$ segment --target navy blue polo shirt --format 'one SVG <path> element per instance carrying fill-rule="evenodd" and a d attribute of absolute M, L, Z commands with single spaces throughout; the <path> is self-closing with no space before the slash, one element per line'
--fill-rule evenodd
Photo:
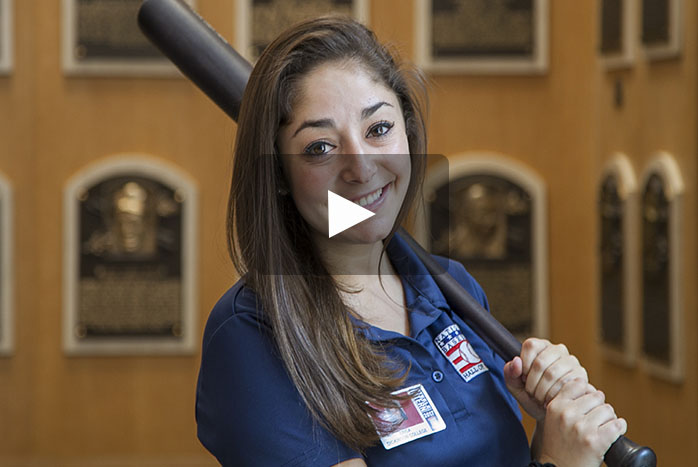
<path fill-rule="evenodd" d="M 383 342 L 391 359 L 411 366 L 404 387 L 422 384 L 445 423 L 446 429 L 387 450 L 380 444 L 366 450 L 364 458 L 368 466 L 526 466 L 530 461 L 530 451 L 516 402 L 506 389 L 502 372 L 503 362 L 451 309 L 433 280 L 413 253 L 399 237 L 395 237 L 388 248 L 388 256 L 402 278 L 409 311 L 411 335 L 407 336 L 368 325 L 362 331 L 371 340 Z M 199 440 L 224 466 L 330 466 L 361 455 L 344 445 L 313 420 L 286 372 L 272 341 L 270 329 L 260 320 L 256 295 L 239 280 L 218 302 L 209 316 L 203 340 L 202 359 L 197 389 L 196 413 Z M 448 343 L 454 336 L 467 341 L 484 365 L 469 373 L 448 351 Z M 486 307 L 486 298 L 480 287 L 461 265 L 453 261 L 437 258 L 463 287 Z"/>

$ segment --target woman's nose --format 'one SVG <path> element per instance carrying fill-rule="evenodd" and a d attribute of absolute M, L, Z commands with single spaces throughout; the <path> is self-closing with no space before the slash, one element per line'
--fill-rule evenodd
<path fill-rule="evenodd" d="M 375 156 L 370 154 L 360 153 L 353 154 L 343 154 L 339 156 L 343 159 L 343 168 L 342 177 L 345 182 L 352 183 L 365 183 L 371 180 L 377 170 Z"/>
<path fill-rule="evenodd" d="M 349 135 L 342 138 L 341 143 L 341 152 L 346 155 L 360 155 L 366 153 L 366 149 L 364 146 L 364 141 L 359 137 L 353 135 Z"/>

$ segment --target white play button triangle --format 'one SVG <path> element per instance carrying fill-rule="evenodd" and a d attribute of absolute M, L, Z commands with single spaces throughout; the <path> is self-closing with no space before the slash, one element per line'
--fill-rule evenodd
<path fill-rule="evenodd" d="M 357 204 L 342 197 L 328 190 L 328 212 L 329 234 L 330 238 L 355 225 L 375 215 L 375 213 L 362 207 Z"/>

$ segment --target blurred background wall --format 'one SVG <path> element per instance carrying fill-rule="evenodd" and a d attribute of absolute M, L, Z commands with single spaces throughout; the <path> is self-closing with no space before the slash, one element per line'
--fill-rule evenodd
<path fill-rule="evenodd" d="M 694 1 L 684 1 L 682 49 L 679 57 L 651 62 L 639 51 L 631 66 L 610 71 L 603 67 L 598 51 L 599 6 L 597 1 L 551 0 L 549 22 L 550 48 L 548 72 L 538 75 L 430 74 L 429 152 L 451 156 L 472 151 L 495 152 L 527 166 L 547 184 L 550 340 L 565 343 L 588 369 L 592 381 L 630 424 L 629 438 L 654 448 L 662 465 L 698 465 L 697 298 L 698 264 L 696 215 L 698 72 L 697 36 L 698 7 Z M 67 356 L 62 349 L 63 190 L 68 179 L 88 165 L 118 154 L 141 154 L 176 167 L 194 179 L 200 191 L 196 271 L 198 291 L 196 337 L 198 343 L 210 308 L 236 278 L 226 253 L 224 219 L 235 125 L 185 78 L 67 77 L 61 67 L 61 5 L 60 1 L 14 0 L 14 65 L 11 73 L 0 78 L 0 171 L 14 188 L 14 353 L 0 358 L 0 465 L 141 466 L 185 466 L 216 465 L 195 438 L 194 399 L 200 352 L 182 356 Z M 661 149 L 674 155 L 685 184 L 682 232 L 683 323 L 685 376 L 680 384 L 652 376 L 640 366 L 626 367 L 607 360 L 598 345 L 597 190 L 603 167 L 616 151 L 624 152 L 639 175 L 653 155 Z M 395 43 L 407 59 L 415 56 L 415 3 L 401 0 L 369 0 L 367 21 L 382 39 Z M 197 0 L 197 11 L 230 42 L 236 34 L 234 0 Z M 623 94 L 622 105 L 615 103 L 619 90 Z"/>

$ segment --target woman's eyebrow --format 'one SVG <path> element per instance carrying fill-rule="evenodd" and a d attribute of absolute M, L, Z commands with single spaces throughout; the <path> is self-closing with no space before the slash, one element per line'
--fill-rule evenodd
<path fill-rule="evenodd" d="M 365 119 L 369 117 L 374 113 L 381 107 L 385 105 L 392 107 L 393 107 L 391 104 L 384 101 L 381 101 L 369 107 L 363 109 L 361 115 L 362 120 Z"/>
<path fill-rule="evenodd" d="M 318 120 L 308 120 L 303 122 L 298 128 L 293 135 L 292 138 L 296 136 L 299 132 L 306 128 L 329 128 L 334 126 L 334 123 L 332 119 L 320 119 Z"/>
<path fill-rule="evenodd" d="M 292 138 L 296 136 L 299 132 L 306 128 L 330 128 L 334 126 L 334 121 L 328 118 L 327 119 L 309 120 L 303 122 L 297 129 L 293 134 Z M 389 102 L 381 101 L 371 106 L 364 108 L 361 113 L 361 119 L 363 120 L 369 117 L 375 113 L 378 109 L 385 105 L 386 106 L 393 107 Z"/>

